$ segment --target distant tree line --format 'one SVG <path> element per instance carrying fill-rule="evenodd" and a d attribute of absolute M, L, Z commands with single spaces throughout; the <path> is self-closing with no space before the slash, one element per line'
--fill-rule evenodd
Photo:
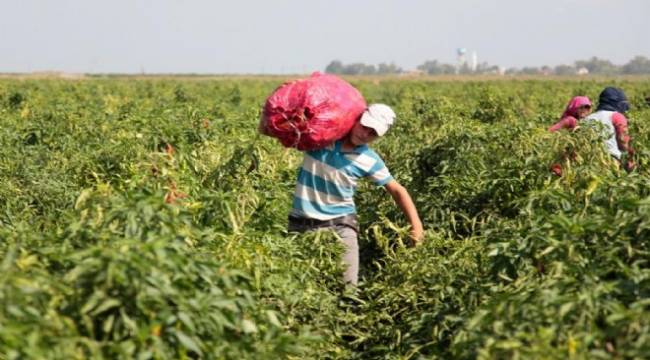
<path fill-rule="evenodd" d="M 489 74 L 493 73 L 495 74 L 499 72 L 499 67 L 495 65 L 491 65 L 485 62 L 478 64 L 474 70 L 466 62 L 460 66 L 450 64 L 440 63 L 436 60 L 428 61 L 416 67 L 419 72 L 420 72 L 432 75 L 459 74 Z"/>
<path fill-rule="evenodd" d="M 626 64 L 619 66 L 608 60 L 595 57 L 587 60 L 576 60 L 573 65 L 558 65 L 554 67 L 547 66 L 535 67 L 511 68 L 505 69 L 495 65 L 491 65 L 485 62 L 479 64 L 473 69 L 466 63 L 461 66 L 443 63 L 433 60 L 426 61 L 417 67 L 417 72 L 432 75 L 459 74 L 487 74 L 564 75 L 586 74 L 611 75 L 628 74 L 633 75 L 650 74 L 650 59 L 643 56 L 636 56 Z M 324 69 L 327 73 L 347 75 L 373 75 L 396 74 L 404 73 L 404 70 L 393 63 L 381 63 L 377 66 L 360 63 L 345 64 L 338 60 L 334 60 Z"/>
<path fill-rule="evenodd" d="M 393 63 L 388 64 L 386 63 L 381 63 L 377 66 L 373 65 L 369 65 L 362 63 L 343 64 L 340 60 L 334 60 L 327 66 L 325 70 L 327 73 L 348 75 L 373 75 L 396 74 L 402 73 L 403 69 L 397 66 Z"/>
<path fill-rule="evenodd" d="M 570 75 L 586 73 L 590 74 L 607 75 L 621 75 L 619 74 L 631 75 L 650 74 L 650 59 L 643 56 L 636 56 L 626 64 L 622 65 L 614 65 L 611 61 L 596 57 L 586 60 L 581 60 L 575 61 L 573 65 L 559 65 L 552 68 L 547 66 L 537 67 L 511 68 L 506 70 L 506 74 L 538 74 L 561 75 Z"/>

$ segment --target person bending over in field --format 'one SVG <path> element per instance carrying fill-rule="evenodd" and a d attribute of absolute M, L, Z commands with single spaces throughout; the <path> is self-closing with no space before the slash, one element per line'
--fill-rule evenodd
<path fill-rule="evenodd" d="M 578 125 L 578 121 L 583 120 L 591 111 L 591 102 L 589 98 L 585 96 L 576 96 L 571 99 L 560 118 L 560 120 L 548 129 L 551 133 L 561 129 L 575 129 Z"/>
<path fill-rule="evenodd" d="M 634 151 L 630 144 L 631 139 L 628 134 L 628 121 L 624 115 L 629 109 L 629 104 L 625 95 L 621 89 L 613 87 L 606 87 L 600 94 L 596 112 L 588 116 L 584 121 L 603 124 L 607 137 L 605 144 L 607 151 L 616 159 L 620 162 L 623 152 L 627 153 L 627 160 L 623 165 L 626 170 L 631 171 L 635 166 L 633 159 Z"/>
<path fill-rule="evenodd" d="M 575 130 L 578 126 L 578 122 L 586 117 L 590 113 L 592 104 L 589 98 L 585 96 L 575 96 L 570 100 L 561 116 L 559 121 L 550 127 L 547 131 L 554 132 L 563 129 Z M 559 162 L 553 163 L 550 168 L 552 173 L 558 176 L 562 176 L 562 167 L 560 163 L 568 159 L 574 159 L 576 155 L 574 151 L 569 149 L 567 149 L 561 154 Z"/>
<path fill-rule="evenodd" d="M 323 149 L 306 152 L 298 177 L 294 195 L 292 211 L 289 216 L 288 231 L 302 232 L 326 228 L 334 230 L 340 238 L 345 248 L 343 260 L 347 267 L 343 276 L 346 282 L 356 286 L 358 279 L 359 255 L 357 238 L 358 228 L 355 205 L 353 198 L 359 178 L 367 177 L 377 185 L 385 188 L 403 212 L 411 226 L 411 237 L 415 244 L 421 242 L 423 235 L 423 227 L 414 204 L 407 190 L 394 179 L 380 157 L 366 145 L 385 134 L 394 121 L 396 115 L 389 106 L 382 104 L 372 104 L 365 111 L 349 133 L 342 139 Z"/>

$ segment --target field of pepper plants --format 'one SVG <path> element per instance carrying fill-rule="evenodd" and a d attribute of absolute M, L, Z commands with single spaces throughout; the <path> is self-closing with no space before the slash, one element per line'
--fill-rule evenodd
<path fill-rule="evenodd" d="M 267 95 L 284 80 L 279 78 L 190 80 L 117 78 L 76 80 L 0 79 L 0 359 L 473 359 L 648 359 L 650 346 L 650 109 L 643 99 L 650 94 L 650 80 L 596 80 L 425 81 L 390 79 L 350 79 L 369 101 L 391 104 L 399 115 L 395 127 L 373 145 L 398 181 L 411 192 L 426 229 L 424 245 L 410 248 L 405 220 L 386 192 L 365 182 L 356 197 L 361 226 L 361 286 L 354 292 L 342 284 L 341 249 L 332 233 L 289 234 L 285 228 L 301 154 L 257 133 L 260 109 Z M 598 129 L 582 128 L 575 132 L 547 133 L 572 95 L 588 95 L 593 101 L 607 84 L 625 89 L 633 109 L 628 114 L 637 170 L 627 174 L 603 150 Z M 552 175 L 548 167 L 559 161 L 563 176 Z"/>

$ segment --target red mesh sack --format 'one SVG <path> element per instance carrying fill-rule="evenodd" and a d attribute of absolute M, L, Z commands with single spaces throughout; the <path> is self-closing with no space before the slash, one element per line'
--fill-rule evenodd
<path fill-rule="evenodd" d="M 267 99 L 263 111 L 260 124 L 260 129 L 263 133 L 276 138 L 286 147 L 293 147 L 303 151 L 320 149 L 345 136 L 351 129 L 366 107 L 366 102 L 358 90 L 345 81 L 335 76 L 316 72 L 308 78 L 296 80 L 285 83 L 275 90 Z"/>

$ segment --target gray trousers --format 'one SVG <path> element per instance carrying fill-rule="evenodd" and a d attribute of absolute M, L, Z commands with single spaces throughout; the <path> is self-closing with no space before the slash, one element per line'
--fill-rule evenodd
<path fill-rule="evenodd" d="M 331 229 L 337 234 L 345 249 L 342 260 L 346 266 L 344 274 L 344 281 L 352 285 L 356 286 L 358 282 L 359 262 L 359 251 L 357 237 L 357 231 L 353 228 L 347 225 L 339 224 L 327 226 L 313 226 L 294 223 L 290 218 L 289 223 L 288 230 L 292 232 L 297 232 L 301 233 L 309 231 L 315 231 L 321 229 Z"/>

